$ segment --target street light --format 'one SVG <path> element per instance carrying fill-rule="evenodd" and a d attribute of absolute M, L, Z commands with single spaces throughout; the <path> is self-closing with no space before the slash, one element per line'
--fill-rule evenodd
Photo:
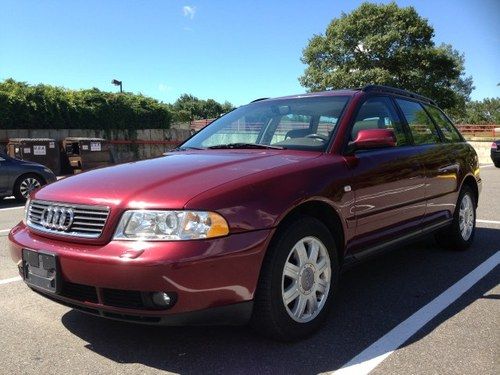
<path fill-rule="evenodd" d="M 124 92 L 122 90 L 122 81 L 121 81 L 114 79 L 111 82 L 112 84 L 120 87 L 120 93 Z"/>

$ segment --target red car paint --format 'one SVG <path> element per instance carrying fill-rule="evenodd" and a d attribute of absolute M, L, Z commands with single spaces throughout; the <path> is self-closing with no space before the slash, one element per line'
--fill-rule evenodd
<path fill-rule="evenodd" d="M 76 301 L 60 296 L 55 298 L 76 307 L 88 307 L 121 314 L 148 316 L 166 316 L 252 301 L 255 292 L 262 262 L 275 230 L 291 212 L 302 207 L 325 207 L 339 221 L 343 234 L 339 244 L 342 259 L 356 258 L 372 247 L 452 216 L 461 186 L 466 178 L 473 179 L 480 190 L 477 157 L 473 149 L 465 143 L 382 148 L 365 153 L 354 154 L 345 152 L 350 129 L 360 105 L 369 94 L 359 90 L 309 94 L 319 96 L 349 95 L 350 99 L 338 123 L 335 137 L 325 152 L 265 149 L 193 150 L 170 153 L 165 157 L 96 170 L 65 179 L 38 190 L 31 198 L 39 200 L 90 205 L 109 206 L 110 214 L 102 235 L 99 239 L 65 238 L 56 235 L 37 233 L 20 223 L 9 233 L 10 251 L 13 261 L 20 264 L 22 248 L 45 251 L 58 255 L 63 281 L 97 287 L 98 302 Z M 111 238 L 125 209 L 147 209 L 184 209 L 214 211 L 223 216 L 229 224 L 230 234 L 220 238 L 203 240 L 155 242 L 118 241 Z M 140 291 L 167 291 L 176 293 L 177 300 L 173 308 L 163 311 L 138 310 L 107 305 L 99 295 L 103 288 Z"/>

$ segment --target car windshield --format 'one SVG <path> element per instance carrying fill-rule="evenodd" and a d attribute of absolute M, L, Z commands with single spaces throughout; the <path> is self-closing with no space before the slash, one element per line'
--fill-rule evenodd
<path fill-rule="evenodd" d="M 240 107 L 218 119 L 203 129 L 179 147 L 178 150 L 197 149 L 228 149 L 242 148 L 263 149 L 267 148 L 324 151 L 333 135 L 340 116 L 349 98 L 345 96 L 315 96 L 289 99 L 265 100 L 256 102 Z"/>

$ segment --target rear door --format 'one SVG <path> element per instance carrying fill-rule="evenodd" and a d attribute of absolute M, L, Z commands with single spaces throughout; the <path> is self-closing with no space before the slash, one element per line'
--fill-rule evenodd
<path fill-rule="evenodd" d="M 418 230 L 425 211 L 425 177 L 420 163 L 418 150 L 412 146 L 407 132 L 404 127 L 391 98 L 386 96 L 369 97 L 359 108 L 357 115 L 351 129 L 351 140 L 355 139 L 359 130 L 378 128 L 394 130 L 398 146 L 372 150 L 357 151 L 354 156 L 345 157 L 352 172 L 352 182 L 351 186 L 355 196 L 354 213 L 356 217 L 356 237 L 353 241 L 353 251 L 359 255 L 370 252 L 374 249 L 374 245 L 389 241 L 405 234 Z"/>
<path fill-rule="evenodd" d="M 422 104 L 414 101 L 398 98 L 396 101 L 409 127 L 415 147 L 419 153 L 419 162 L 424 166 L 426 179 L 426 187 L 425 191 L 426 201 L 426 210 L 423 225 L 438 224 L 446 219 L 451 218 L 456 200 L 455 195 L 457 190 L 459 167 L 456 154 L 457 150 L 454 144 L 450 142 L 445 142 L 445 138 Z"/>

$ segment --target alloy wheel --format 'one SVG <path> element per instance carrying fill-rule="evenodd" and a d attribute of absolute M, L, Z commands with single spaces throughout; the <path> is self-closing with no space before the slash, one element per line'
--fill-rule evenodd
<path fill-rule="evenodd" d="M 320 313 L 324 306 L 329 293 L 331 281 L 331 264 L 328 250 L 325 246 L 318 238 L 309 236 L 303 238 L 296 243 L 290 251 L 285 263 L 282 275 L 282 298 L 287 312 L 292 319 L 300 323 L 306 323 L 312 320 Z"/>
<path fill-rule="evenodd" d="M 41 184 L 36 178 L 32 177 L 28 177 L 22 181 L 19 187 L 20 192 L 23 197 L 27 199 L 32 191 L 40 187 L 42 185 Z"/>
<path fill-rule="evenodd" d="M 464 241 L 467 241 L 471 236 L 473 231 L 474 225 L 474 208 L 473 204 L 472 199 L 469 194 L 464 194 L 461 203 L 460 201 L 459 218 L 459 227 L 461 235 Z"/>

